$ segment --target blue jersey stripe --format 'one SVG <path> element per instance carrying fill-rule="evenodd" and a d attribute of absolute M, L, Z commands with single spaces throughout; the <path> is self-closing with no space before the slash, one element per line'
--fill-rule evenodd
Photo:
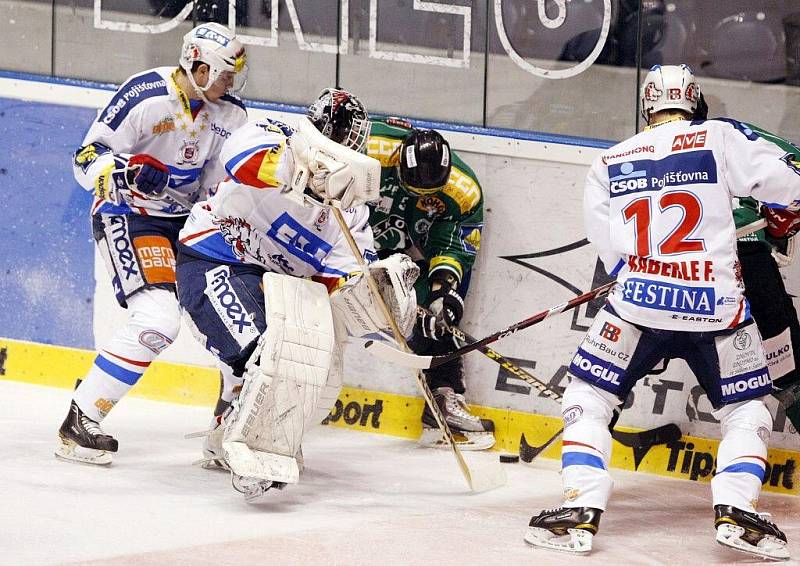
<path fill-rule="evenodd" d="M 207 257 L 228 263 L 241 263 L 240 259 L 236 257 L 232 250 L 230 245 L 225 241 L 223 235 L 217 232 L 196 242 L 184 244 L 195 252 Z"/>

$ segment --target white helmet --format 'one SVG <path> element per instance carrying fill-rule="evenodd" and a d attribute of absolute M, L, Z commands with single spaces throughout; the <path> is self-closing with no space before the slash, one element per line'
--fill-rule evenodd
<path fill-rule="evenodd" d="M 246 55 L 244 47 L 231 30 L 217 23 L 204 23 L 194 28 L 184 36 L 182 49 L 179 61 L 180 65 L 185 71 L 191 84 L 201 95 L 225 72 L 234 73 L 234 84 L 231 90 L 236 94 L 244 88 L 247 77 Z M 192 67 L 195 62 L 201 62 L 209 65 L 209 79 L 204 87 L 198 87 L 192 74 Z"/>
<path fill-rule="evenodd" d="M 650 123 L 650 114 L 656 112 L 667 109 L 675 109 L 685 111 L 692 116 L 697 108 L 700 98 L 700 88 L 691 69 L 688 65 L 683 64 L 679 65 L 654 65 L 646 76 L 641 87 L 641 112 L 646 122 Z"/>

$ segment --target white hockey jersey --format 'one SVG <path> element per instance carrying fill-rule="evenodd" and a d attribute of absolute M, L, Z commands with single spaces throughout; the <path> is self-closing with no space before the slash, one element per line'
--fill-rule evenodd
<path fill-rule="evenodd" d="M 658 125 L 606 150 L 595 159 L 587 178 L 584 196 L 584 219 L 588 238 L 597 248 L 607 271 L 619 281 L 608 301 L 622 319 L 647 327 L 675 330 L 708 331 L 733 327 L 750 316 L 743 292 L 731 204 L 732 197 L 750 196 L 771 206 L 796 208 L 800 203 L 800 172 L 796 158 L 740 122 L 726 118 L 706 121 L 677 120 Z"/>
<path fill-rule="evenodd" d="M 338 278 L 359 269 L 346 240 L 330 210 L 320 206 L 303 206 L 281 194 L 280 190 L 290 181 L 293 171 L 293 163 L 290 152 L 286 150 L 286 139 L 295 133 L 290 127 L 278 121 L 265 120 L 247 124 L 235 132 L 224 145 L 220 157 L 230 178 L 221 183 L 215 195 L 208 200 L 195 205 L 180 234 L 180 241 L 191 254 L 227 263 L 248 263 L 258 265 L 268 270 L 300 277 L 317 276 Z M 343 211 L 343 215 L 364 258 L 369 262 L 377 259 L 374 249 L 372 231 L 368 223 L 369 210 L 366 204 Z"/>
<path fill-rule="evenodd" d="M 133 213 L 166 217 L 186 216 L 194 202 L 205 199 L 226 176 L 217 158 L 222 145 L 232 132 L 247 121 L 246 109 L 240 99 L 227 94 L 215 103 L 206 102 L 193 114 L 188 98 L 175 83 L 176 67 L 161 67 L 142 72 L 127 79 L 90 127 L 73 163 L 75 178 L 86 190 L 93 191 L 97 183 L 107 182 L 111 170 L 124 167 L 129 156 L 141 153 L 151 155 L 168 166 L 170 173 L 168 189 L 159 197 L 150 198 L 135 194 L 131 205 L 116 205 L 96 198 L 91 211 L 124 214 Z"/>

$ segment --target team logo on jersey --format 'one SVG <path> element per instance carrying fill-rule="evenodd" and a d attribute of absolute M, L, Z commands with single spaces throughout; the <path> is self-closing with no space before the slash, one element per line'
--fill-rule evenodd
<path fill-rule="evenodd" d="M 162 119 L 153 126 L 152 131 L 153 136 L 159 136 L 165 133 L 175 131 L 176 127 L 175 125 L 175 121 L 171 115 Z"/>
<path fill-rule="evenodd" d="M 463 248 L 467 253 L 474 254 L 480 249 L 481 239 L 481 233 L 482 225 L 462 225 L 460 229 L 462 245 Z"/>
<path fill-rule="evenodd" d="M 218 225 L 221 234 L 224 240 L 231 248 L 235 256 L 240 259 L 244 258 L 248 250 L 252 248 L 251 238 L 253 235 L 253 230 L 250 224 L 241 218 L 235 217 L 227 217 L 214 222 Z"/>
<path fill-rule="evenodd" d="M 194 165 L 198 164 L 199 154 L 199 140 L 184 140 L 179 152 L 178 158 L 175 162 L 179 165 L 189 164 Z"/>

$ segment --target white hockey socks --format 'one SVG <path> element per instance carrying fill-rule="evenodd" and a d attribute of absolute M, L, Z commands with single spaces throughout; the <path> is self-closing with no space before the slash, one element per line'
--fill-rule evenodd
<path fill-rule="evenodd" d="M 562 405 L 565 430 L 563 435 L 562 454 L 562 478 L 565 502 L 563 507 L 588 507 L 605 510 L 613 485 L 613 481 L 607 469 L 611 454 L 611 435 L 608 429 L 608 425 L 612 417 L 614 405 L 619 402 L 615 396 L 574 377 L 564 393 Z"/>
<path fill-rule="evenodd" d="M 769 440 L 772 424 L 771 414 L 760 399 L 756 399 L 725 406 L 712 414 L 721 421 L 722 437 L 717 456 L 717 472 L 711 482 L 714 505 L 730 505 L 742 510 L 753 512 L 760 493 L 767 462 L 767 444 Z"/>

